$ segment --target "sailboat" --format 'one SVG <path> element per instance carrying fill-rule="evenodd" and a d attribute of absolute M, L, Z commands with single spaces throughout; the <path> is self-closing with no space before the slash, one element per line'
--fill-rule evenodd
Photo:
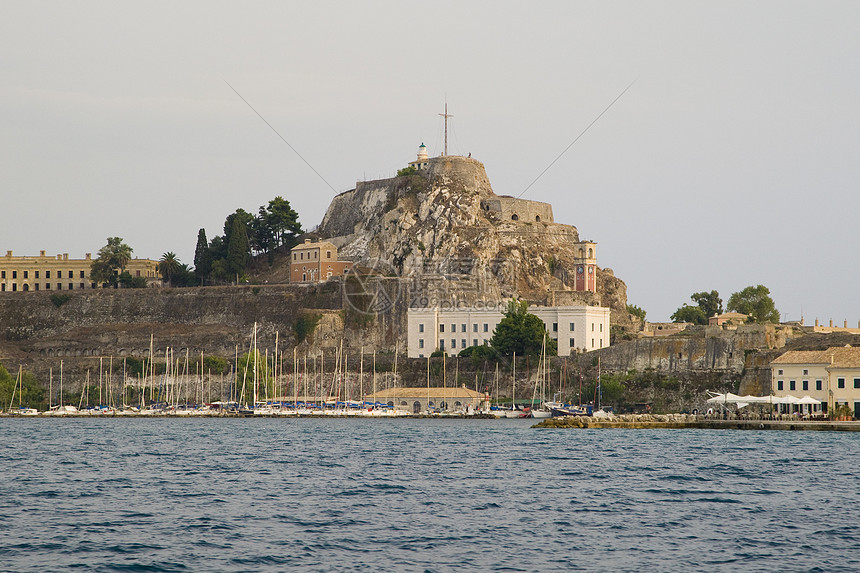
<path fill-rule="evenodd" d="M 544 337 L 541 354 L 538 367 L 538 381 L 536 381 L 535 394 L 539 383 L 541 393 L 540 400 L 540 404 L 538 408 L 531 407 L 531 417 L 541 419 L 552 417 L 552 411 L 546 407 L 545 399 L 547 371 L 546 342 L 546 337 Z"/>

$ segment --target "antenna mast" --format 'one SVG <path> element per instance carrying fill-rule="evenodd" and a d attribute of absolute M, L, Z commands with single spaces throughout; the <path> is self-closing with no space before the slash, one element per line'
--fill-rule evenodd
<path fill-rule="evenodd" d="M 444 151 L 443 156 L 448 156 L 448 131 L 447 127 L 448 123 L 448 118 L 454 116 L 447 113 L 447 99 L 445 105 L 445 112 L 442 114 L 438 114 L 444 118 Z"/>

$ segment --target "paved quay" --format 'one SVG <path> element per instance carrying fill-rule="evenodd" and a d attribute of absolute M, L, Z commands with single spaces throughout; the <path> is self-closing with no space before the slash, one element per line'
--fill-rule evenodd
<path fill-rule="evenodd" d="M 749 430 L 794 430 L 817 431 L 843 431 L 853 432 L 860 431 L 860 421 L 837 421 L 742 419 L 707 419 L 701 416 L 677 414 L 667 415 L 627 415 L 597 418 L 591 417 L 562 417 L 543 420 L 531 427 L 538 428 L 552 428 L 595 429 L 611 428 L 644 429 L 726 429 Z"/>

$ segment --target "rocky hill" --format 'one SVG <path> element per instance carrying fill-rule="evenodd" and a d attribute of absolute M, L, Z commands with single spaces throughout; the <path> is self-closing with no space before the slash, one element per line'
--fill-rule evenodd
<path fill-rule="evenodd" d="M 358 267 L 380 275 L 399 277 L 409 282 L 413 299 L 409 306 L 433 306 L 444 302 L 472 304 L 477 301 L 498 301 L 517 296 L 542 305 L 587 304 L 609 306 L 612 310 L 612 323 L 626 327 L 633 325 L 626 309 L 626 285 L 609 269 L 597 269 L 597 293 L 575 292 L 572 284 L 576 246 L 580 239 L 576 227 L 554 222 L 551 206 L 545 203 L 495 195 L 482 163 L 472 158 L 446 156 L 430 159 L 427 167 L 414 174 L 382 180 L 357 183 L 356 188 L 335 196 L 315 234 L 338 245 L 340 255 L 355 261 Z"/>

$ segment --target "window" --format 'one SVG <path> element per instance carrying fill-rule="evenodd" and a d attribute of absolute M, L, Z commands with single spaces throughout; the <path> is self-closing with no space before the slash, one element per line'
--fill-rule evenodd
<path fill-rule="evenodd" d="M 34 287 L 36 292 L 40 290 L 40 287 L 39 283 L 35 283 Z"/>
<path fill-rule="evenodd" d="M 34 277 L 37 279 L 41 278 L 40 277 L 40 271 L 36 270 L 35 273 Z"/>
<path fill-rule="evenodd" d="M 313 252 L 313 257 L 314 259 L 318 259 L 318 252 L 316 251 Z M 310 256 L 309 257 L 310 259 Z"/>
<path fill-rule="evenodd" d="M 777 389 L 778 391 L 782 391 L 783 389 L 783 380 L 778 380 L 777 383 Z"/>
<path fill-rule="evenodd" d="M 443 351 L 445 350 L 445 346 L 444 339 L 440 339 L 439 344 L 439 349 Z"/>
<path fill-rule="evenodd" d="M 419 333 L 424 333 L 424 324 L 422 323 L 418 325 L 419 327 Z"/>
<path fill-rule="evenodd" d="M 85 289 L 85 283 L 80 283 L 79 286 L 80 289 Z"/>
<path fill-rule="evenodd" d="M 26 270 L 24 271 L 23 272 L 23 277 L 24 279 L 28 279 L 28 271 Z"/>
<path fill-rule="evenodd" d="M 444 324 L 440 324 L 439 326 L 440 332 L 445 332 Z"/>
<path fill-rule="evenodd" d="M 46 282 L 45 287 L 46 290 L 50 290 L 51 288 L 51 284 Z"/>
<path fill-rule="evenodd" d="M 424 339 L 419 339 L 419 343 L 418 345 L 419 349 L 423 349 L 424 347 Z"/>
<path fill-rule="evenodd" d="M 328 250 L 326 252 L 326 259 L 330 259 L 331 257 L 331 252 L 332 251 Z"/>
<path fill-rule="evenodd" d="M 483 325 L 483 332 L 488 332 L 488 325 L 489 324 L 485 323 Z"/>
<path fill-rule="evenodd" d="M 778 370 L 778 375 L 781 375 L 779 376 L 783 375 L 783 370 L 781 369 Z"/>
<path fill-rule="evenodd" d="M 451 339 L 451 344 L 450 348 L 453 349 L 457 348 L 456 347 L 456 339 Z"/>
<path fill-rule="evenodd" d="M 91 283 L 91 288 L 94 289 L 96 288 L 96 283 Z"/>
<path fill-rule="evenodd" d="M 73 290 L 73 283 L 68 283 L 68 290 Z"/>
<path fill-rule="evenodd" d="M 808 375 L 809 372 L 808 369 L 803 369 L 803 376 Z"/>
<path fill-rule="evenodd" d="M 0 271 L 0 278 L 5 279 L 6 277 L 6 271 Z"/>
<path fill-rule="evenodd" d="M 17 278 L 17 272 L 18 271 L 14 270 L 12 272 L 12 278 L 15 279 Z"/>
<path fill-rule="evenodd" d="M 593 333 L 595 329 L 594 326 L 595 326 L 594 323 L 591 323 L 591 330 Z"/>
<path fill-rule="evenodd" d="M 62 290 L 62 285 L 61 283 L 57 283 L 57 290 Z"/>
<path fill-rule="evenodd" d="M 141 271 L 137 269 L 135 277 L 140 277 L 141 275 Z M 68 278 L 72 278 L 72 273 L 70 270 L 70 277 Z"/>
<path fill-rule="evenodd" d="M 304 260 L 304 252 L 301 252 L 300 255 L 300 260 Z"/>
<path fill-rule="evenodd" d="M 450 332 L 452 333 L 456 333 L 457 331 L 456 324 L 452 324 L 450 325 L 451 327 Z"/>
<path fill-rule="evenodd" d="M 575 323 L 571 322 L 569 326 L 570 333 L 575 331 Z"/>
<path fill-rule="evenodd" d="M 558 323 L 554 323 L 553 322 L 552 327 L 553 332 L 558 332 Z"/>
<path fill-rule="evenodd" d="M 12 286 L 12 291 L 15 292 L 17 291 L 17 283 L 13 283 Z"/>
<path fill-rule="evenodd" d="M 603 341 L 602 337 L 600 340 L 599 338 L 599 347 L 601 348 L 603 347 L 602 343 Z"/>
<path fill-rule="evenodd" d="M 461 348 L 466 348 L 467 344 L 467 340 L 465 339 L 461 339 Z"/>
<path fill-rule="evenodd" d="M 837 381 L 837 387 L 841 389 L 844 389 L 845 387 L 845 379 L 843 378 L 838 378 Z"/>
<path fill-rule="evenodd" d="M 473 339 L 472 344 L 472 346 L 478 346 L 478 339 Z"/>
<path fill-rule="evenodd" d="M 802 390 L 804 391 L 808 391 L 809 389 L 809 381 L 807 380 L 803 380 L 802 383 Z"/>
<path fill-rule="evenodd" d="M 569 346 L 571 349 L 575 348 L 575 340 L 574 338 L 570 338 L 569 341 Z"/>
<path fill-rule="evenodd" d="M 822 380 L 818 379 L 817 381 L 816 379 L 816 390 L 822 390 Z"/>
<path fill-rule="evenodd" d="M 466 332 L 466 324 L 464 323 L 462 324 L 461 325 L 461 332 Z"/>
<path fill-rule="evenodd" d="M 599 332 L 603 332 L 602 326 L 604 325 L 601 322 L 599 325 Z"/>
<path fill-rule="evenodd" d="M 856 389 L 860 388 L 860 378 L 855 378 L 853 379 L 854 387 Z"/>
<path fill-rule="evenodd" d="M 475 323 L 471 326 L 473 326 L 472 331 L 476 333 L 478 332 L 478 325 L 479 324 Z"/>
<path fill-rule="evenodd" d="M 297 259 L 297 254 L 295 253 L 293 253 L 293 261 L 296 261 Z"/>
<path fill-rule="evenodd" d="M 789 383 L 789 390 L 792 391 L 796 390 L 796 381 L 794 380 L 790 380 Z"/>
<path fill-rule="evenodd" d="M 0 292 L 5 292 L 6 290 L 6 285 L 7 284 L 3 283 L 1 284 L 0 285 Z"/>
<path fill-rule="evenodd" d="M 593 349 L 595 345 L 594 341 L 594 338 L 592 338 L 591 341 L 591 346 Z"/>
<path fill-rule="evenodd" d="M 68 278 L 74 278 L 74 276 L 73 271 L 68 271 Z M 137 271 L 137 276 L 140 276 L 140 271 Z"/>

